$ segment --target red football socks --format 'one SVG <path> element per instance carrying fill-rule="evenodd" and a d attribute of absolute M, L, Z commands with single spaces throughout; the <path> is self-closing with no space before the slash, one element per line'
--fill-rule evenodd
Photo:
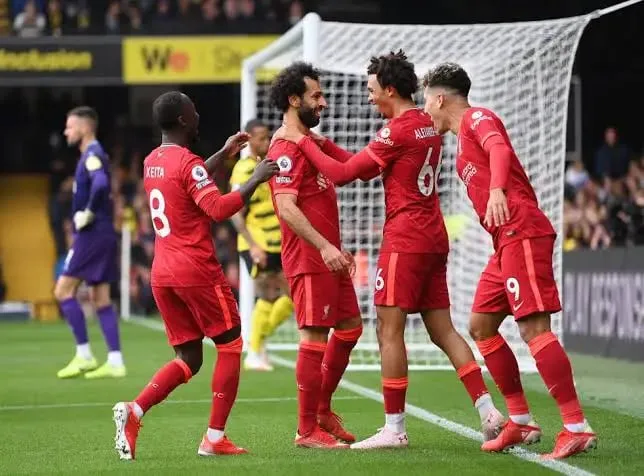
<path fill-rule="evenodd" d="M 457 369 L 457 375 L 461 380 L 471 398 L 473 403 L 476 403 L 479 397 L 488 393 L 489 393 L 482 376 L 481 368 L 474 360 Z"/>
<path fill-rule="evenodd" d="M 320 398 L 320 393 L 322 382 L 322 363 L 327 344 L 319 342 L 305 342 L 300 342 L 296 365 L 296 378 L 298 389 L 298 434 L 301 436 L 307 436 L 314 430 L 317 424 L 317 417 Z"/>
<path fill-rule="evenodd" d="M 509 415 L 524 415 L 529 414 L 529 409 L 521 383 L 519 370 L 517 361 L 515 356 L 505 340 L 499 333 L 491 338 L 480 341 L 475 341 L 485 361 L 488 370 L 492 376 L 497 386 L 504 397 Z"/>
<path fill-rule="evenodd" d="M 585 419 L 575 389 L 571 365 L 567 355 L 557 338 L 552 332 L 548 331 L 537 336 L 528 343 L 530 350 L 536 362 L 537 368 L 551 395 L 555 400 L 559 408 L 564 424 L 572 424 L 583 423 Z"/>
<path fill-rule="evenodd" d="M 404 413 L 405 409 L 406 394 L 408 386 L 408 377 L 393 378 L 382 378 L 382 382 L 385 410 L 385 414 L 397 414 Z"/>
<path fill-rule="evenodd" d="M 323 358 L 322 367 L 322 380 L 319 405 L 318 410 L 319 413 L 329 413 L 331 410 L 331 404 L 332 396 L 336 389 L 344 373 L 349 362 L 350 353 L 355 346 L 362 332 L 362 326 L 356 328 L 347 330 L 335 330 L 330 338 Z"/>
<path fill-rule="evenodd" d="M 211 383 L 212 395 L 212 403 L 209 428 L 223 431 L 230 413 L 235 402 L 238 390 L 240 374 L 240 366 L 242 347 L 242 339 L 239 337 L 233 341 L 226 344 L 217 344 L 216 346 L 218 353 Z"/>
<path fill-rule="evenodd" d="M 183 383 L 187 383 L 192 376 L 192 372 L 186 363 L 179 359 L 174 359 L 159 369 L 148 384 L 135 399 L 135 402 L 145 414 L 151 407 L 160 403 L 167 398 L 170 393 L 177 387 Z"/>

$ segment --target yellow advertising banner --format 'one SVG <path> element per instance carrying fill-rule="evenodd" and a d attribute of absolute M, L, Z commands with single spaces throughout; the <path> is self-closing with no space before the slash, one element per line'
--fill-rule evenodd
<path fill-rule="evenodd" d="M 127 37 L 123 39 L 123 79 L 126 84 L 202 83 L 224 83 L 239 82 L 241 77 L 241 64 L 244 59 L 277 39 L 277 35 L 234 36 L 165 37 Z"/>

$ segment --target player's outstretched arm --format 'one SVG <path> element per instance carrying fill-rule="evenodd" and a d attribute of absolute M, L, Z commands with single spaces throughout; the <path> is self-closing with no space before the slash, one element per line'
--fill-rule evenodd
<path fill-rule="evenodd" d="M 341 271 L 350 272 L 352 265 L 350 259 L 332 244 L 314 228 L 304 214 L 297 205 L 297 195 L 284 193 L 275 194 L 275 201 L 279 215 L 287 224 L 291 230 L 304 240 L 319 250 L 325 263 L 330 270 L 336 272 Z"/>
<path fill-rule="evenodd" d="M 379 170 L 378 165 L 371 157 L 367 148 L 350 157 L 346 162 L 339 162 L 323 152 L 310 136 L 305 136 L 296 143 L 308 160 L 312 162 L 315 167 L 334 183 L 345 183 L 369 174 L 370 172 Z"/>
<path fill-rule="evenodd" d="M 249 134 L 245 132 L 237 132 L 237 133 L 229 137 L 222 148 L 214 154 L 205 160 L 205 166 L 208 173 L 210 175 L 214 174 L 221 164 L 227 159 L 233 157 L 238 154 L 248 141 Z"/>
<path fill-rule="evenodd" d="M 187 173 L 188 192 L 199 207 L 215 221 L 222 221 L 230 218 L 244 207 L 248 202 L 258 186 L 279 172 L 279 166 L 273 161 L 266 159 L 260 162 L 251 176 L 237 191 L 222 195 L 214 183 L 208 178 L 202 165 L 196 159 L 186 168 L 193 171 Z M 199 177 L 199 183 L 189 177 Z M 204 175 L 203 179 L 200 174 Z"/>
<path fill-rule="evenodd" d="M 322 151 L 335 160 L 341 162 L 345 162 L 349 160 L 353 155 L 350 151 L 346 150 L 335 143 L 330 139 L 321 135 L 315 133 L 311 131 L 309 135 L 316 143 L 320 147 Z"/>

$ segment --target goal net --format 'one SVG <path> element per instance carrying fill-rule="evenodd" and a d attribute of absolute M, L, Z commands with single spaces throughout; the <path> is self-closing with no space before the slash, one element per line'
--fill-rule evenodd
<path fill-rule="evenodd" d="M 271 75 L 296 60 L 310 61 L 323 72 L 323 86 L 329 106 L 322 119 L 320 132 L 351 151 L 361 150 L 383 124 L 383 120 L 367 102 L 366 69 L 370 57 L 402 48 L 416 66 L 419 79 L 433 65 L 445 61 L 461 63 L 472 78 L 471 104 L 492 108 L 504 120 L 515 149 L 535 188 L 540 204 L 558 231 L 562 232 L 562 207 L 567 107 L 573 60 L 578 43 L 589 16 L 535 22 L 465 25 L 388 25 L 323 22 L 315 13 L 310 15 L 271 45 L 244 61 L 242 81 L 242 124 L 252 118 L 260 118 L 274 128 L 279 126 L 281 114 L 267 103 Z M 379 179 L 366 183 L 358 181 L 338 189 L 343 246 L 355 255 L 359 270 L 354 281 L 363 315 L 365 331 L 352 356 L 351 367 L 355 369 L 379 369 L 373 292 L 384 217 L 383 189 Z M 459 216 L 465 223 L 460 239 L 451 243 L 448 274 L 453 320 L 458 331 L 467 337 L 470 309 L 479 276 L 492 252 L 491 239 L 478 223 L 455 169 L 455 138 L 450 134 L 445 137 L 439 190 L 444 216 Z M 410 368 L 451 368 L 445 355 L 430 342 L 418 315 L 408 317 L 406 335 Z M 501 331 L 517 355 L 522 370 L 533 370 L 534 364 L 511 319 L 506 319 Z M 292 319 L 269 340 L 268 349 L 297 349 L 297 330 Z M 240 293 L 242 315 L 247 331 L 254 299 L 252 284 L 246 273 L 243 277 Z M 554 258 L 556 282 L 561 283 L 561 246 L 557 246 Z M 554 332 L 561 336 L 561 317 L 560 313 L 553 318 Z"/>

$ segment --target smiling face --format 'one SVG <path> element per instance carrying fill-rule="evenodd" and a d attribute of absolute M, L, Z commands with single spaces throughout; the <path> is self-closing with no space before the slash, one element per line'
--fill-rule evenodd
<path fill-rule="evenodd" d="M 392 87 L 382 88 L 379 82 L 376 74 L 369 74 L 367 83 L 368 95 L 368 100 L 370 104 L 375 105 L 379 113 L 386 118 L 391 118 L 393 115 L 393 106 L 392 102 L 393 92 Z"/>
<path fill-rule="evenodd" d="M 306 88 L 302 97 L 294 96 L 290 97 L 290 103 L 297 111 L 298 116 L 301 122 L 308 128 L 312 128 L 318 125 L 320 121 L 322 112 L 328 105 L 324 97 L 319 81 L 313 79 L 305 76 L 304 81 Z"/>
<path fill-rule="evenodd" d="M 446 95 L 444 89 L 438 88 L 424 87 L 424 101 L 425 99 L 424 111 L 429 114 L 434 122 L 435 126 L 440 134 L 444 134 L 449 129 L 447 108 L 446 110 L 445 103 Z"/>

